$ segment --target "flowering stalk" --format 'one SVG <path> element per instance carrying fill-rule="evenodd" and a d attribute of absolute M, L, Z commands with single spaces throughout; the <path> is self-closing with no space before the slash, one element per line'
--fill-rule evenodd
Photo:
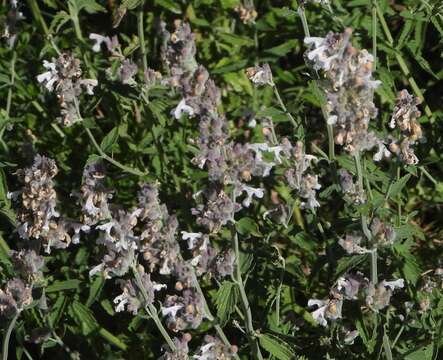
<path fill-rule="evenodd" d="M 293 126 L 297 129 L 298 125 L 294 118 L 288 110 L 285 105 L 283 101 L 275 84 L 274 82 L 272 86 L 275 95 L 277 99 L 280 106 L 290 120 Z"/>
<path fill-rule="evenodd" d="M 148 293 L 145 287 L 138 271 L 134 265 L 132 265 L 132 269 L 137 285 L 140 289 L 143 297 L 147 304 L 145 308 L 148 314 L 154 321 L 158 329 L 167 343 L 171 351 L 177 351 L 176 346 L 161 322 L 157 314 L 157 311 L 154 305 L 150 304 Z"/>
<path fill-rule="evenodd" d="M 12 319 L 5 334 L 3 341 L 2 352 L 2 359 L 4 360 L 8 360 L 9 344 L 10 337 L 13 329 L 14 329 L 16 322 L 20 314 L 19 310 Z"/>

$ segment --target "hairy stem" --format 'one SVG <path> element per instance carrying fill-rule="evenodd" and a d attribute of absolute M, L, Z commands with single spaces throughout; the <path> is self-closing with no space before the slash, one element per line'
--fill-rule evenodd
<path fill-rule="evenodd" d="M 143 17 L 144 1 L 141 1 L 141 3 L 139 7 L 137 15 L 138 33 L 140 49 L 141 57 L 142 57 L 143 69 L 145 73 L 148 70 L 147 59 L 145 43 L 144 30 L 144 22 Z"/>
<path fill-rule="evenodd" d="M 143 284 L 143 282 L 138 271 L 133 264 L 132 269 L 137 285 L 141 291 L 143 297 L 146 303 L 145 308 L 148 314 L 153 320 L 166 342 L 167 342 L 168 346 L 172 352 L 176 352 L 177 349 L 174 343 L 158 316 L 156 307 L 151 304 L 151 299 L 149 299 L 148 293 Z"/>
<path fill-rule="evenodd" d="M 288 117 L 293 126 L 297 129 L 298 125 L 296 121 L 286 107 L 283 101 L 275 84 L 273 84 L 272 88 L 273 86 L 274 93 L 280 106 L 285 113 Z"/>
<path fill-rule="evenodd" d="M 251 310 L 245 289 L 244 284 L 241 273 L 240 264 L 240 252 L 239 250 L 238 235 L 234 228 L 232 231 L 233 239 L 233 248 L 235 255 L 235 266 L 234 275 L 236 283 L 239 289 L 243 309 L 245 317 L 245 325 L 252 352 L 254 359 L 259 360 L 263 359 L 257 339 L 255 331 L 253 327 L 252 316 Z"/>
<path fill-rule="evenodd" d="M 10 337 L 13 330 L 15 326 L 17 320 L 20 314 L 19 310 L 14 316 L 11 321 L 8 327 L 3 339 L 2 354 L 2 359 L 4 360 L 8 360 L 9 346 Z"/>

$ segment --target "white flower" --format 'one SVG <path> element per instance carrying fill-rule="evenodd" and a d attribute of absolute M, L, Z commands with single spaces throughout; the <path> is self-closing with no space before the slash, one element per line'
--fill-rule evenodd
<path fill-rule="evenodd" d="M 328 125 L 334 125 L 336 124 L 338 119 L 337 115 L 332 115 L 328 117 L 327 122 Z"/>
<path fill-rule="evenodd" d="M 93 95 L 93 89 L 98 85 L 98 81 L 95 79 L 82 79 L 81 81 L 80 79 L 80 84 L 86 88 L 86 91 L 88 95 Z"/>
<path fill-rule="evenodd" d="M 162 307 L 161 311 L 163 316 L 170 316 L 173 318 L 175 318 L 177 316 L 177 312 L 184 307 L 182 306 L 184 305 L 172 305 L 174 306 L 166 307 Z"/>
<path fill-rule="evenodd" d="M 174 116 L 178 121 L 184 113 L 188 113 L 187 114 L 192 117 L 194 114 L 194 110 L 191 106 L 187 105 L 185 99 L 182 99 L 177 106 L 173 112 Z"/>
<path fill-rule="evenodd" d="M 308 307 L 312 306 L 317 305 L 319 308 L 311 313 L 312 316 L 317 323 L 325 327 L 327 326 L 327 321 L 325 317 L 325 310 L 326 312 L 328 302 L 327 301 L 311 299 L 308 302 Z"/>
<path fill-rule="evenodd" d="M 195 241 L 200 238 L 202 237 L 202 233 L 190 233 L 185 231 L 181 231 L 182 237 L 183 240 L 187 240 L 188 242 L 188 249 L 192 250 L 195 246 Z"/>
<path fill-rule="evenodd" d="M 263 198 L 264 194 L 264 189 L 260 188 L 255 188 L 244 185 L 243 185 L 241 189 L 241 192 L 245 191 L 247 195 L 245 199 L 244 199 L 242 203 L 244 207 L 249 207 L 252 201 L 253 197 L 259 198 Z"/>
<path fill-rule="evenodd" d="M 41 74 L 37 76 L 37 81 L 40 83 L 46 83 L 45 86 L 46 87 L 48 91 L 52 92 L 54 89 L 54 85 L 59 79 L 58 73 L 56 69 L 56 64 L 53 62 L 48 62 L 47 60 L 43 60 L 43 65 L 48 71 Z"/>
<path fill-rule="evenodd" d="M 111 45 L 111 40 L 107 37 L 103 36 L 99 34 L 94 33 L 90 33 L 89 38 L 90 39 L 96 42 L 94 44 L 92 48 L 92 50 L 95 52 L 99 52 L 102 43 L 105 43 L 108 48 L 109 49 Z"/>
<path fill-rule="evenodd" d="M 398 279 L 394 281 L 383 281 L 383 285 L 386 287 L 391 288 L 389 289 L 394 290 L 397 288 L 403 288 L 404 286 L 404 279 Z"/>

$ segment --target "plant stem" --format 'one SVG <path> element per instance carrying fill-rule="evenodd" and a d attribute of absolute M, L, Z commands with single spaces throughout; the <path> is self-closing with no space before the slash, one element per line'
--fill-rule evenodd
<path fill-rule="evenodd" d="M 102 158 L 103 158 L 112 164 L 126 172 L 137 176 L 143 176 L 148 175 L 136 169 L 135 169 L 122 164 L 106 154 L 100 147 L 100 145 L 98 144 L 89 128 L 88 129 L 82 121 L 82 123 L 84 128 L 91 141 L 98 152 Z"/>
<path fill-rule="evenodd" d="M 198 294 L 200 295 L 203 301 L 204 308 L 207 319 L 212 323 L 215 319 L 210 310 L 208 305 L 204 294 L 201 288 L 195 272 L 195 270 L 192 266 L 192 274 L 191 272 L 193 285 Z M 223 342 L 227 347 L 232 348 L 232 346 L 220 325 L 215 323 L 214 327 L 218 335 Z M 233 357 L 238 360 L 240 359 L 236 353 Z"/>
<path fill-rule="evenodd" d="M 151 304 L 151 300 L 143 284 L 143 282 L 138 271 L 134 265 L 132 265 L 132 269 L 137 285 L 141 291 L 143 297 L 146 303 L 145 308 L 148 314 L 154 321 L 158 329 L 167 343 L 169 348 L 172 352 L 176 352 L 177 349 L 173 341 L 164 327 L 161 321 L 158 316 L 156 307 Z"/>
<path fill-rule="evenodd" d="M 28 6 L 30 7 L 33 17 L 34 17 L 46 36 L 49 34 L 49 30 L 39 8 L 38 4 L 36 0 L 27 0 Z"/>
<path fill-rule="evenodd" d="M 17 320 L 20 314 L 19 310 L 14 316 L 11 321 L 6 332 L 3 340 L 2 353 L 2 359 L 4 360 L 8 360 L 9 344 L 10 338 L 12 331 L 14 328 Z"/>
<path fill-rule="evenodd" d="M 240 263 L 240 255 L 238 239 L 238 235 L 234 228 L 232 229 L 233 241 L 233 248 L 235 255 L 235 277 L 236 283 L 239 288 L 242 304 L 243 309 L 245 316 L 245 325 L 252 352 L 254 359 L 259 360 L 263 359 L 253 326 L 251 309 L 249 303 L 246 293 L 243 281 L 241 274 Z"/>
<path fill-rule="evenodd" d="M 373 64 L 373 68 L 374 72 L 376 71 L 377 59 L 377 0 L 372 0 L 372 48 L 373 46 L 372 54 L 374 59 Z"/>
<path fill-rule="evenodd" d="M 378 278 L 377 257 L 377 249 L 374 245 L 370 253 L 371 259 L 371 281 L 375 286 L 378 282 Z M 360 194 L 364 192 L 363 179 L 362 168 L 360 158 L 360 154 L 359 152 L 354 155 L 355 164 L 357 171 L 358 183 L 357 183 Z M 373 236 L 372 235 L 368 227 L 368 221 L 366 215 L 361 214 L 361 223 L 363 232 L 367 239 L 370 244 Z"/>
<path fill-rule="evenodd" d="M 283 101 L 275 84 L 273 84 L 272 88 L 273 86 L 274 93 L 277 99 L 280 106 L 285 113 L 288 117 L 290 121 L 295 128 L 299 127 L 297 123 L 286 107 Z"/>
<path fill-rule="evenodd" d="M 7 118 L 9 118 L 10 114 L 11 105 L 12 101 L 12 97 L 13 89 L 15 81 L 15 65 L 17 57 L 17 54 L 14 48 L 10 65 L 10 71 L 11 77 L 9 85 L 7 97 L 6 112 Z"/>
<path fill-rule="evenodd" d="M 137 16 L 138 30 L 139 43 L 141 55 L 142 56 L 143 68 L 143 69 L 145 73 L 148 69 L 146 51 L 145 43 L 144 30 L 143 11 L 144 5 L 144 1 L 141 1 L 138 12 Z"/>

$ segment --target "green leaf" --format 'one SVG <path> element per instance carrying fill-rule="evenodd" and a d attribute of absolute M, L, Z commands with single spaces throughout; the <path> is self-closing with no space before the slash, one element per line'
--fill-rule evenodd
<path fill-rule="evenodd" d="M 119 135 L 119 131 L 118 126 L 112 129 L 103 139 L 100 145 L 100 148 L 106 153 L 110 151 L 113 145 L 117 142 Z"/>
<path fill-rule="evenodd" d="M 121 3 L 120 8 L 124 8 L 130 10 L 132 10 L 139 6 L 142 2 L 144 0 L 125 0 Z"/>
<path fill-rule="evenodd" d="M 181 14 L 182 12 L 180 7 L 177 3 L 176 1 L 168 0 L 155 0 L 155 3 L 160 6 L 169 11 L 170 11 L 175 14 Z"/>
<path fill-rule="evenodd" d="M 99 12 L 106 12 L 106 8 L 99 4 L 94 0 L 74 0 L 73 2 L 75 3 L 78 10 L 79 11 L 83 9 L 87 12 L 87 13 L 92 14 Z"/>
<path fill-rule="evenodd" d="M 90 288 L 88 298 L 86 302 L 86 306 L 89 307 L 97 300 L 102 290 L 105 283 L 105 280 L 103 276 L 96 276 Z"/>
<path fill-rule="evenodd" d="M 216 296 L 215 302 L 217 309 L 217 316 L 222 327 L 227 323 L 232 312 L 234 312 L 238 297 L 238 287 L 235 283 L 228 281 L 224 281 L 221 286 L 218 290 Z"/>
<path fill-rule="evenodd" d="M 257 224 L 254 219 L 247 217 L 245 217 L 236 222 L 236 228 L 238 232 L 242 235 L 252 235 L 257 237 L 261 237 L 262 235 L 259 230 L 259 228 Z"/>
<path fill-rule="evenodd" d="M 76 279 L 72 279 L 70 280 L 60 281 L 56 281 L 52 284 L 47 287 L 46 289 L 46 293 L 60 292 L 60 291 L 76 289 L 77 291 L 81 282 L 81 281 Z"/>
<path fill-rule="evenodd" d="M 284 56 L 297 46 L 297 42 L 298 44 L 297 40 L 289 40 L 284 43 L 266 50 L 264 51 L 266 52 L 280 57 Z"/>
<path fill-rule="evenodd" d="M 394 198 L 401 193 L 402 189 L 403 189 L 410 178 L 412 174 L 408 174 L 398 180 L 392 185 L 389 195 L 390 198 Z"/>
<path fill-rule="evenodd" d="M 277 108 L 270 106 L 271 107 L 266 107 L 266 108 L 257 112 L 256 117 L 259 118 L 271 117 L 272 119 L 275 123 L 284 122 L 288 122 L 289 120 L 287 114 L 286 114 L 281 110 Z"/>
<path fill-rule="evenodd" d="M 91 334 L 93 332 L 98 330 L 99 326 L 90 309 L 75 299 L 74 302 L 70 305 L 70 309 L 72 313 L 74 319 L 81 327 L 82 334 L 86 336 Z"/>
<path fill-rule="evenodd" d="M 335 272 L 335 276 L 336 278 L 342 274 L 356 267 L 366 260 L 369 255 L 365 254 L 361 254 L 363 255 L 353 255 L 355 256 L 341 258 L 338 262 Z"/>
<path fill-rule="evenodd" d="M 433 344 L 429 344 L 416 350 L 411 353 L 410 353 L 403 358 L 406 360 L 431 360 L 433 357 Z"/>
<path fill-rule="evenodd" d="M 290 360 L 294 358 L 294 351 L 292 347 L 286 342 L 280 338 L 274 335 L 270 334 L 263 334 L 259 336 L 259 340 L 261 347 L 280 360 Z"/>

